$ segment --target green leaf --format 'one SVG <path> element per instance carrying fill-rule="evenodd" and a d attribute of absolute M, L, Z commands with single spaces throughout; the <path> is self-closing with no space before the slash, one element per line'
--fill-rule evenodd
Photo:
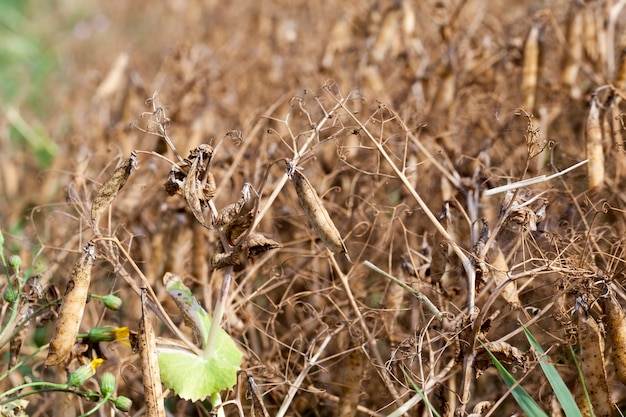
<path fill-rule="evenodd" d="M 531 346 L 535 350 L 535 355 L 538 360 L 543 371 L 557 397 L 560 404 L 566 416 L 571 417 L 583 417 L 571 393 L 553 364 L 549 362 L 548 358 L 541 346 L 527 328 L 522 325 L 522 327 Z"/>
<path fill-rule="evenodd" d="M 171 389 L 180 397 L 191 401 L 202 400 L 211 395 L 230 388 L 236 384 L 237 373 L 240 368 L 242 354 L 233 341 L 224 330 L 220 329 L 215 345 L 211 348 L 211 357 L 197 355 L 185 348 L 175 343 L 157 345 L 157 349 L 161 380 L 165 386 Z"/>
<path fill-rule="evenodd" d="M 512 394 L 516 401 L 527 415 L 531 417 L 549 417 L 532 398 L 519 384 L 512 389 Z M 500 374 L 506 385 L 510 388 L 517 384 L 513 377 L 481 341 L 483 347 L 490 357 Z"/>
<path fill-rule="evenodd" d="M 174 300 L 184 316 L 185 322 L 191 326 L 195 334 L 199 334 L 203 350 L 199 356 L 176 340 L 167 340 L 156 345 L 157 349 L 161 380 L 165 386 L 171 389 L 182 398 L 193 401 L 202 400 L 225 389 L 230 388 L 236 384 L 237 373 L 240 368 L 242 354 L 228 334 L 221 327 L 217 331 L 215 341 L 208 345 L 208 339 L 212 321 L 211 316 L 202 308 L 189 288 L 184 285 L 180 277 L 167 273 L 165 279 L 167 292 Z"/>
<path fill-rule="evenodd" d="M 185 323 L 192 327 L 194 334 L 198 336 L 202 344 L 202 348 L 206 349 L 206 345 L 208 338 L 209 331 L 211 323 L 211 319 L 209 315 L 202 307 L 196 299 L 191 290 L 185 286 L 180 277 L 169 273 L 163 278 L 166 282 L 166 290 L 173 299 L 182 313 L 184 318 Z"/>
<path fill-rule="evenodd" d="M 413 388 L 420 396 L 424 402 L 428 407 L 435 417 L 441 417 L 441 416 L 433 406 L 428 399 L 423 391 L 419 389 L 417 385 L 406 371 L 406 370 L 402 369 L 403 372 L 406 379 L 409 381 Z"/>

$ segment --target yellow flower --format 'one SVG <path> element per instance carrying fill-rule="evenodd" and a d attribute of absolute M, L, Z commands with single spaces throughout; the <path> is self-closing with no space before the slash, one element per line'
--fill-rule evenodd
<path fill-rule="evenodd" d="M 112 341 L 120 341 L 125 344 L 129 345 L 128 341 L 129 337 L 129 329 L 127 326 L 119 327 L 107 326 L 102 327 L 96 327 L 91 329 L 87 335 L 87 336 L 91 342 Z"/>
<path fill-rule="evenodd" d="M 81 366 L 70 374 L 67 385 L 70 387 L 77 387 L 82 385 L 86 380 L 90 378 L 95 374 L 97 367 L 101 365 L 104 359 L 101 358 L 96 358 L 89 363 Z"/>

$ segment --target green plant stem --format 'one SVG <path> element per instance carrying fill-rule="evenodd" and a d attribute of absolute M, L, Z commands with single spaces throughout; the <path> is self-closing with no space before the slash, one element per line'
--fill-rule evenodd
<path fill-rule="evenodd" d="M 14 371 L 24 364 L 33 357 L 42 351 L 48 349 L 49 345 L 50 344 L 45 344 L 37 349 L 36 351 L 22 359 L 14 366 L 6 371 L 4 374 L 0 375 L 0 381 L 1 381 Z"/>
<path fill-rule="evenodd" d="M 50 392 L 65 392 L 70 393 L 89 399 L 93 399 L 94 396 L 99 396 L 99 393 L 94 392 L 82 391 L 77 391 L 67 387 L 63 389 L 53 388 L 44 389 L 22 393 L 16 396 L 3 401 L 0 401 L 0 405 L 4 405 L 12 402 L 19 399 L 32 395 L 40 394 Z M 23 388 L 23 386 L 20 386 L 19 389 Z"/>
<path fill-rule="evenodd" d="M 232 265 L 226 268 L 222 284 L 211 322 L 206 344 L 204 347 L 203 354 L 204 358 L 209 359 L 215 354 L 216 341 L 218 336 L 226 305 L 233 269 Z"/>
<path fill-rule="evenodd" d="M 17 325 L 16 319 L 19 311 L 19 307 L 20 301 L 22 297 L 22 288 L 21 284 L 17 290 L 16 298 L 12 303 L 10 308 L 11 312 L 8 320 L 5 324 L 0 331 L 0 348 L 2 348 L 5 344 L 9 342 L 13 335 L 13 331 Z"/>
<path fill-rule="evenodd" d="M 398 285 L 412 294 L 419 300 L 424 303 L 429 310 L 438 318 L 436 319 L 442 320 L 443 316 L 439 309 L 433 304 L 427 296 L 417 291 L 408 285 L 397 278 L 389 274 L 372 263 L 368 260 L 364 261 L 364 265 L 389 279 L 394 283 Z"/>
<path fill-rule="evenodd" d="M 99 409 L 107 402 L 109 401 L 112 396 L 112 393 L 110 393 L 103 397 L 101 401 L 96 404 L 92 409 L 85 413 L 78 417 L 86 417 L 94 413 Z"/>
<path fill-rule="evenodd" d="M 225 413 L 222 406 L 222 400 L 221 396 L 219 392 L 211 394 L 210 399 L 212 408 L 215 410 L 217 406 L 217 416 L 220 417 L 225 417 Z"/>
<path fill-rule="evenodd" d="M 35 381 L 33 382 L 24 384 L 13 388 L 0 394 L 0 398 L 3 398 L 9 396 L 15 392 L 19 391 L 26 388 L 35 387 L 45 387 L 54 389 L 59 390 L 64 390 L 68 389 L 68 384 L 59 384 L 50 382 L 42 381 Z M 27 393 L 27 395 L 33 394 L 37 392 Z"/>

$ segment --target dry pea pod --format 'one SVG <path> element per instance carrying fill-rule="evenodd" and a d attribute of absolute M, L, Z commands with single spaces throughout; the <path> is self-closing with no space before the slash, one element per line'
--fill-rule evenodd
<path fill-rule="evenodd" d="M 252 373 L 246 373 L 248 393 L 252 401 L 251 412 L 251 417 L 270 417 L 270 415 L 263 403 L 262 398 L 257 385 L 254 380 Z"/>
<path fill-rule="evenodd" d="M 626 92 L 626 48 L 623 48 L 620 54 L 618 70 L 615 77 L 614 86 L 623 93 Z"/>
<path fill-rule="evenodd" d="M 622 383 L 626 385 L 626 315 L 622 307 L 611 292 L 603 301 L 607 334 L 611 345 L 611 354 L 617 377 Z"/>
<path fill-rule="evenodd" d="M 385 13 L 374 43 L 370 51 L 370 62 L 374 63 L 378 63 L 382 61 L 393 44 L 394 39 L 399 38 L 400 24 L 400 15 L 401 11 L 399 7 L 393 6 Z"/>
<path fill-rule="evenodd" d="M 490 262 L 489 269 L 490 275 L 493 279 L 496 286 L 498 286 L 506 281 L 509 270 L 510 270 L 503 253 L 499 246 L 494 245 L 494 255 Z M 521 308 L 521 302 L 519 298 L 516 281 L 510 281 L 502 288 L 501 293 L 502 297 L 508 302 L 510 306 L 516 309 Z"/>
<path fill-rule="evenodd" d="M 586 149 L 588 161 L 587 167 L 588 173 L 588 185 L 591 190 L 599 190 L 603 187 L 605 171 L 603 147 L 603 118 L 604 112 L 597 96 L 596 91 L 591 97 L 589 110 L 587 116 L 585 129 Z"/>
<path fill-rule="evenodd" d="M 109 179 L 103 184 L 94 200 L 92 205 L 91 216 L 93 222 L 97 224 L 98 220 L 102 213 L 108 209 L 115 198 L 127 181 L 132 171 L 137 169 L 137 154 L 133 151 L 128 159 L 123 162 L 113 173 Z"/>
<path fill-rule="evenodd" d="M 523 109 L 530 113 L 532 112 L 535 105 L 536 90 L 539 70 L 539 57 L 540 53 L 539 46 L 540 24 L 535 23 L 531 27 L 524 46 L 522 89 L 523 99 Z"/>
<path fill-rule="evenodd" d="M 335 253 L 341 253 L 345 254 L 346 258 L 351 262 L 344 243 L 338 230 L 332 220 L 321 199 L 306 177 L 293 165 L 291 161 L 287 161 L 287 171 L 289 176 L 295 187 L 299 204 L 303 209 L 310 223 L 326 247 Z"/>
<path fill-rule="evenodd" d="M 83 315 L 91 279 L 91 270 L 95 262 L 95 250 L 93 242 L 89 242 L 83 250 L 83 254 L 73 267 L 64 297 L 59 311 L 55 329 L 55 333 L 50 343 L 49 352 L 45 364 L 47 366 L 59 364 L 67 360 L 70 355 L 78 334 L 79 328 Z"/>
<path fill-rule="evenodd" d="M 612 404 L 610 399 L 604 354 L 604 340 L 599 326 L 593 317 L 584 311 L 578 311 L 578 339 L 580 347 L 580 366 L 589 395 L 590 402 L 593 406 L 593 410 L 596 416 L 612 416 Z"/>
<path fill-rule="evenodd" d="M 572 4 L 570 7 L 567 30 L 567 50 L 564 57 L 563 67 L 560 78 L 562 84 L 570 89 L 570 96 L 575 99 L 580 97 L 581 92 L 576 82 L 583 57 L 583 15 L 578 5 Z"/>

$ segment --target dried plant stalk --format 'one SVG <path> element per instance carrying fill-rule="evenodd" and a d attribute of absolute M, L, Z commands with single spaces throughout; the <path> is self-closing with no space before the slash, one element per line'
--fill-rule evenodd
<path fill-rule="evenodd" d="M 534 22 L 525 41 L 524 53 L 522 87 L 523 101 L 523 109 L 531 113 L 535 105 L 536 90 L 539 70 L 539 43 L 540 25 Z"/>
<path fill-rule="evenodd" d="M 125 184 L 133 170 L 137 169 L 137 154 L 133 151 L 128 159 L 123 162 L 113 173 L 109 179 L 103 184 L 93 202 L 92 206 L 91 215 L 92 220 L 96 225 L 101 214 L 109 208 L 112 202 Z"/>
<path fill-rule="evenodd" d="M 93 242 L 90 242 L 84 247 L 82 256 L 75 264 L 72 270 L 67 286 L 63 301 L 59 310 L 59 315 L 56 323 L 54 335 L 50 343 L 49 353 L 45 362 L 45 366 L 57 365 L 67 360 L 69 357 L 76 340 L 83 315 L 91 279 L 91 270 L 95 262 L 95 251 Z"/>
<path fill-rule="evenodd" d="M 326 247 L 335 253 L 343 253 L 349 261 L 350 259 L 347 250 L 339 232 L 332 220 L 321 199 L 306 177 L 289 162 L 287 164 L 287 170 L 296 190 L 299 202 L 312 226 Z"/>
<path fill-rule="evenodd" d="M 618 379 L 626 386 L 626 314 L 613 294 L 610 294 L 607 298 L 603 299 L 607 334 L 611 345 L 611 355 Z"/>
<path fill-rule="evenodd" d="M 595 92 L 591 98 L 590 105 L 586 121 L 585 132 L 587 157 L 588 161 L 587 170 L 588 168 L 588 185 L 591 190 L 599 190 L 603 187 L 605 171 L 603 147 L 603 134 L 602 121 L 604 112 L 602 110 L 601 105 Z"/>
<path fill-rule="evenodd" d="M 159 369 L 155 335 L 151 322 L 147 313 L 146 300 L 146 291 L 142 288 L 141 298 L 142 314 L 139 325 L 138 332 L 138 345 L 142 368 L 144 392 L 147 411 L 147 417 L 164 417 L 166 416 L 162 395 L 162 389 Z"/>
<path fill-rule="evenodd" d="M 578 317 L 578 336 L 581 353 L 581 360 L 579 361 L 586 386 L 588 390 L 590 401 L 594 408 L 594 412 L 596 416 L 612 416 L 611 410 L 612 406 L 609 394 L 604 354 L 604 340 L 598 325 L 593 317 L 584 312 L 579 312 Z"/>

